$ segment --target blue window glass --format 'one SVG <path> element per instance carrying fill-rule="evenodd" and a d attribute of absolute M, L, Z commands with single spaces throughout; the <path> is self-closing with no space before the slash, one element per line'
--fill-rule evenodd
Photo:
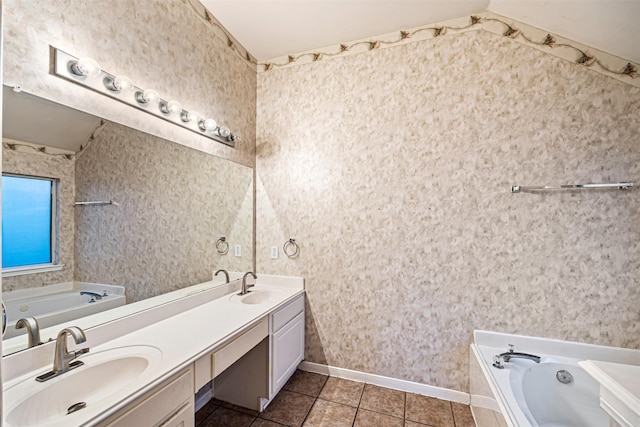
<path fill-rule="evenodd" d="M 52 208 L 53 180 L 20 176 L 2 175 L 2 268 L 14 267 L 39 264 L 52 263 L 52 225 L 53 221 Z"/>

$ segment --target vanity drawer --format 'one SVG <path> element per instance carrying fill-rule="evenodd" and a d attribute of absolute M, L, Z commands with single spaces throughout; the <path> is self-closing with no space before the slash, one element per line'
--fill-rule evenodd
<path fill-rule="evenodd" d="M 158 426 L 165 425 L 168 421 L 175 420 L 175 416 L 186 411 L 193 411 L 193 370 L 189 368 L 183 371 L 140 398 L 126 408 L 97 425 L 101 427 Z M 193 422 L 187 419 L 183 426 L 194 426 Z"/>
<path fill-rule="evenodd" d="M 268 318 L 265 317 L 248 330 L 221 349 L 213 353 L 212 358 L 212 366 L 211 370 L 214 378 L 239 359 L 264 339 L 269 334 Z"/>
<path fill-rule="evenodd" d="M 282 327 L 304 310 L 304 294 L 301 295 L 271 315 L 272 319 L 271 332 L 274 333 L 281 329 Z"/>

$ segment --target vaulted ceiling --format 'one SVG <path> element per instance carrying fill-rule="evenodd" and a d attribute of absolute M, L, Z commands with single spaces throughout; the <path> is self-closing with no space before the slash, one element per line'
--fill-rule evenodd
<path fill-rule="evenodd" d="M 282 56 L 405 29 L 489 11 L 618 56 L 634 62 L 640 62 L 640 45 L 637 41 L 640 1 L 636 0 L 201 0 L 202 3 L 253 56 L 262 61 Z"/>

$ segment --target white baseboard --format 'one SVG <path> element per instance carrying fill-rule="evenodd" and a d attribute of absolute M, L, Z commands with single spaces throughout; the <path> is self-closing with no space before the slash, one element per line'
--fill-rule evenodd
<path fill-rule="evenodd" d="M 471 396 L 467 393 L 449 389 L 414 382 L 357 371 L 304 361 L 297 367 L 301 370 L 309 372 L 322 374 L 331 376 L 365 383 L 389 388 L 455 402 L 469 405 Z"/>
<path fill-rule="evenodd" d="M 472 406 L 481 407 L 479 408 L 489 409 L 500 413 L 500 408 L 496 400 L 492 398 L 486 396 L 476 395 L 471 395 L 470 404 Z"/>

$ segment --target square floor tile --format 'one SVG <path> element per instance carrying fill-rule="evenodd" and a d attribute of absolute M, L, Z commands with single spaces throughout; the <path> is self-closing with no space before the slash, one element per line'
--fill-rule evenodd
<path fill-rule="evenodd" d="M 308 416 L 303 425 L 303 427 L 352 427 L 356 413 L 356 408 L 348 405 L 318 399 L 314 404 Z"/>
<path fill-rule="evenodd" d="M 265 410 L 258 416 L 260 418 L 272 421 L 289 426 L 297 427 L 301 426 L 313 404 L 315 399 L 309 396 L 285 390 L 281 390 Z"/>
<path fill-rule="evenodd" d="M 259 418 L 256 418 L 250 427 L 281 427 L 284 425 L 267 420 Z"/>
<path fill-rule="evenodd" d="M 366 383 L 360 404 L 361 408 L 394 416 L 395 417 L 404 418 L 405 402 L 405 392 L 400 391 L 368 384 Z"/>
<path fill-rule="evenodd" d="M 358 409 L 355 421 L 352 427 L 403 427 L 403 419 L 394 417 L 380 413 L 375 412 L 362 409 Z"/>
<path fill-rule="evenodd" d="M 283 388 L 285 390 L 292 391 L 311 396 L 316 397 L 318 396 L 329 376 L 297 370 Z"/>
<path fill-rule="evenodd" d="M 225 408 L 235 410 L 233 411 L 241 412 L 254 417 L 258 416 L 259 412 L 255 410 L 250 409 L 239 406 L 226 402 L 221 402 L 221 406 Z"/>
<path fill-rule="evenodd" d="M 429 425 L 435 427 L 455 427 L 451 406 L 451 402 L 443 400 L 411 393 L 407 393 L 406 398 L 406 408 L 405 419 Z"/>
<path fill-rule="evenodd" d="M 329 377 L 326 382 L 319 396 L 321 399 L 344 404 L 356 407 L 359 405 L 364 387 L 364 383 L 347 380 L 333 377 Z"/>
<path fill-rule="evenodd" d="M 454 417 L 455 425 L 457 427 L 475 427 L 476 425 L 472 414 L 469 406 L 455 402 L 451 402 Z"/>
<path fill-rule="evenodd" d="M 220 402 L 215 400 L 216 399 L 212 399 L 195 413 L 195 425 L 197 426 L 209 416 L 214 410 L 220 406 Z"/>
<path fill-rule="evenodd" d="M 208 416 L 198 427 L 249 427 L 252 423 L 255 417 L 229 409 L 223 407 L 219 407 Z"/>

